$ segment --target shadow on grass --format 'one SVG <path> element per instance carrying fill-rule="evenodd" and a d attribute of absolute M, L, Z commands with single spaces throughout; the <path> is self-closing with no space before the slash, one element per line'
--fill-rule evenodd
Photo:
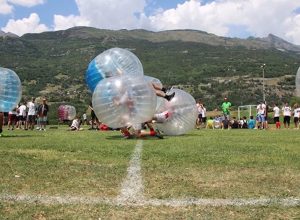
<path fill-rule="evenodd" d="M 141 138 L 136 138 L 134 137 L 127 139 L 120 135 L 114 135 L 112 136 L 106 137 L 107 140 L 125 140 L 123 141 L 130 140 L 142 140 L 146 141 L 151 140 L 163 140 L 163 139 L 160 139 L 154 136 L 145 136 Z M 167 138 L 170 138 L 168 137 L 164 137 L 164 139 Z"/>
<path fill-rule="evenodd" d="M 41 135 L 28 135 L 30 134 L 26 135 L 22 135 L 24 134 L 18 135 L 14 135 L 8 134 L 10 135 L 4 134 L 3 133 L 0 137 L 1 138 L 17 138 L 32 137 L 45 137 Z"/>

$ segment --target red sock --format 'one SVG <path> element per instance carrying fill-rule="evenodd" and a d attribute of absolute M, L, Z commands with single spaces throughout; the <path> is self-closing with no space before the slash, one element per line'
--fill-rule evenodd
<path fill-rule="evenodd" d="M 156 134 L 157 133 L 153 130 L 155 129 L 150 129 L 150 136 L 155 136 Z"/>
<path fill-rule="evenodd" d="M 124 130 L 123 133 L 124 136 L 130 136 L 130 134 L 128 130 Z"/>

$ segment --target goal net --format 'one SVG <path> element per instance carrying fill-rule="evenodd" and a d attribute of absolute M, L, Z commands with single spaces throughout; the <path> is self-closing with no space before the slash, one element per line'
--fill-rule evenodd
<path fill-rule="evenodd" d="M 238 109 L 238 119 L 241 119 L 239 118 L 246 116 L 249 120 L 250 116 L 253 116 L 255 119 L 256 115 L 256 107 L 258 106 L 254 105 L 242 105 L 244 106 L 239 106 Z"/>

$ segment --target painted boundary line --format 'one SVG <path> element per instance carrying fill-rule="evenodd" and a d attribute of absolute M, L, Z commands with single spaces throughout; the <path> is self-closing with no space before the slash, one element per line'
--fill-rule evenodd
<path fill-rule="evenodd" d="M 0 194 L 0 202 L 13 202 L 36 203 L 47 204 L 52 205 L 59 204 L 74 205 L 79 204 L 94 205 L 99 204 L 120 206 L 161 206 L 178 207 L 182 207 L 194 205 L 199 206 L 211 206 L 215 207 L 234 206 L 275 206 L 296 207 L 300 206 L 300 198 L 261 198 L 257 199 L 253 198 L 247 199 L 198 199 L 194 198 L 186 199 L 175 199 L 165 200 L 161 199 L 125 201 L 120 201 L 120 199 L 113 199 L 97 197 L 86 197 L 62 196 L 54 196 L 32 195 L 10 195 Z"/>
<path fill-rule="evenodd" d="M 70 205 L 83 204 L 97 204 L 131 206 L 158 206 L 181 207 L 194 205 L 199 206 L 212 206 L 216 207 L 225 206 L 275 206 L 296 207 L 300 206 L 300 198 L 256 198 L 224 199 L 199 199 L 195 198 L 179 199 L 145 199 L 143 193 L 144 187 L 141 172 L 141 159 L 143 144 L 142 140 L 139 140 L 136 145 L 127 170 L 127 176 L 121 186 L 120 195 L 116 198 L 95 197 L 73 196 L 66 195 L 62 196 L 30 195 L 22 194 L 24 195 L 0 194 L 0 202 L 13 202 L 36 203 L 47 204 L 51 205 L 58 204 L 66 204 Z"/>
<path fill-rule="evenodd" d="M 141 172 L 141 157 L 143 145 L 143 141 L 142 140 L 138 140 L 133 154 L 129 164 L 130 164 L 127 170 L 127 176 L 123 183 L 122 184 L 120 194 L 117 198 L 117 201 L 121 204 L 125 202 L 135 202 L 137 203 L 145 198 L 143 196 L 143 191 L 144 187 Z"/>

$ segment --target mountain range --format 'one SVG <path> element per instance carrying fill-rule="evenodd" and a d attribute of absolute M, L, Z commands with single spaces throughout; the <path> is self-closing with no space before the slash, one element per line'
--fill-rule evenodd
<path fill-rule="evenodd" d="M 235 106 L 246 104 L 253 104 L 262 99 L 262 84 L 265 84 L 265 92 L 267 100 L 271 102 L 282 102 L 290 99 L 293 95 L 295 88 L 295 75 L 300 64 L 300 46 L 292 44 L 278 37 L 271 34 L 264 38 L 257 38 L 251 37 L 244 39 L 221 37 L 201 31 L 191 30 L 179 30 L 155 32 L 144 30 L 106 30 L 87 27 L 76 27 L 66 30 L 33 34 L 26 34 L 20 37 L 10 33 L 0 32 L 0 66 L 13 69 L 20 77 L 23 85 L 23 97 L 36 96 L 45 96 L 54 103 L 67 102 L 80 106 L 86 105 L 91 100 L 91 95 L 85 84 L 84 76 L 89 62 L 96 56 L 105 50 L 114 47 L 127 48 L 137 55 L 143 64 L 145 74 L 159 78 L 168 87 L 174 86 L 188 91 L 197 99 L 202 100 L 210 108 L 218 107 L 224 96 L 228 96 Z M 261 78 L 264 70 L 265 79 Z M 261 67 L 266 64 L 264 69 Z"/>

